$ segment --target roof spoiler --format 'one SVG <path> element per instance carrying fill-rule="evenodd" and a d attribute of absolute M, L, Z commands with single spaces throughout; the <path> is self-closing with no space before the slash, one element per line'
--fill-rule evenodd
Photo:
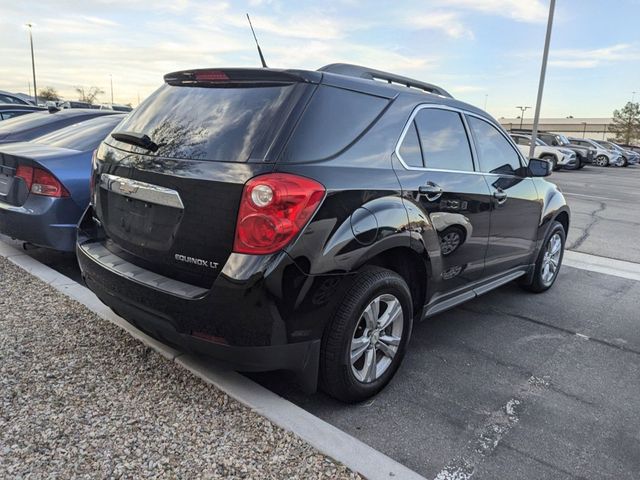
<path fill-rule="evenodd" d="M 399 75 L 362 66 L 342 63 L 335 63 L 321 67 L 318 71 L 331 73 L 354 77 L 380 81 L 385 81 L 390 84 L 396 84 L 420 90 L 445 97 L 454 98 L 447 91 L 440 87 L 435 85 Z"/>
<path fill-rule="evenodd" d="M 314 72 L 309 72 L 311 75 L 306 75 L 301 71 L 290 71 L 271 69 L 257 68 L 211 68 L 209 69 L 199 69 L 180 71 L 169 73 L 163 76 L 165 83 L 175 86 L 226 86 L 260 84 L 263 85 L 282 85 L 301 82 L 309 82 L 316 83 L 319 79 L 319 74 L 313 75 Z"/>

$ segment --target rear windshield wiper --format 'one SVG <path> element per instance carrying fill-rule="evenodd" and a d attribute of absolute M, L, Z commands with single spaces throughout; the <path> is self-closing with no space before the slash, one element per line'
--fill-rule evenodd
<path fill-rule="evenodd" d="M 115 139 L 122 142 L 141 147 L 154 152 L 158 150 L 159 146 L 147 135 L 134 132 L 115 132 L 110 135 Z"/>

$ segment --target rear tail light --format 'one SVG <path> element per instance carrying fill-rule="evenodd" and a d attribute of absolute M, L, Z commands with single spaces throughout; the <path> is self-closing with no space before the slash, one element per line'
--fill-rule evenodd
<path fill-rule="evenodd" d="M 19 165 L 16 171 L 16 177 L 22 178 L 25 182 L 29 191 L 33 194 L 52 197 L 66 197 L 70 195 L 64 187 L 53 174 L 43 169 L 31 167 L 32 166 Z"/>
<path fill-rule="evenodd" d="M 282 249 L 296 236 L 315 212 L 325 196 L 325 187 L 314 180 L 290 174 L 276 173 L 255 177 L 245 184 L 239 210 L 233 251 L 238 253 L 255 254 L 270 254 Z"/>
<path fill-rule="evenodd" d="M 18 165 L 15 176 L 18 178 L 22 178 L 25 182 L 29 191 L 31 190 L 32 183 L 33 179 L 33 167 L 22 165 Z"/>

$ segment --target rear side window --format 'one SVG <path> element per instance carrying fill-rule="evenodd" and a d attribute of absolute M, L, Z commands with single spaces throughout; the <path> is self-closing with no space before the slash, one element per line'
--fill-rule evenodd
<path fill-rule="evenodd" d="M 252 155 L 253 151 L 273 141 L 273 131 L 285 121 L 287 108 L 296 84 L 286 84 L 275 86 L 219 87 L 200 87 L 163 85 L 147 100 L 134 111 L 115 131 L 147 134 L 160 148 L 155 152 L 144 151 L 145 154 L 173 158 L 234 162 L 246 162 Z M 130 145 L 119 142 L 119 149 L 136 150 Z"/>
<path fill-rule="evenodd" d="M 473 164 L 469 142 L 460 114 L 452 111 L 432 108 L 426 108 L 419 111 L 415 117 L 415 121 L 422 150 L 424 166 L 428 168 L 462 171 L 474 171 Z"/>
<path fill-rule="evenodd" d="M 388 100 L 367 94 L 324 85 L 320 85 L 310 101 L 282 157 L 282 161 L 290 163 L 321 160 L 334 156 L 352 144 L 377 118 L 388 104 Z"/>
<path fill-rule="evenodd" d="M 406 133 L 399 150 L 400 155 L 405 164 L 412 167 L 423 167 L 422 153 L 416 129 L 415 122 L 412 122 Z"/>
<path fill-rule="evenodd" d="M 468 116 L 469 125 L 474 136 L 480 167 L 483 172 L 500 174 L 515 175 L 517 170 L 521 167 L 519 155 L 498 129 L 489 123 L 476 117 Z"/>

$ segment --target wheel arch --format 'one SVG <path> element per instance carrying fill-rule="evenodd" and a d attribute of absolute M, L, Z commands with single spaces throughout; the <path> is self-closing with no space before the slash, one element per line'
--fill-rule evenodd
<path fill-rule="evenodd" d="M 409 247 L 395 247 L 383 251 L 365 261 L 359 268 L 372 265 L 388 269 L 395 272 L 403 278 L 407 284 L 410 290 L 412 298 L 414 318 L 419 318 L 422 312 L 426 297 L 427 291 L 427 279 L 430 268 L 423 256 Z"/>

